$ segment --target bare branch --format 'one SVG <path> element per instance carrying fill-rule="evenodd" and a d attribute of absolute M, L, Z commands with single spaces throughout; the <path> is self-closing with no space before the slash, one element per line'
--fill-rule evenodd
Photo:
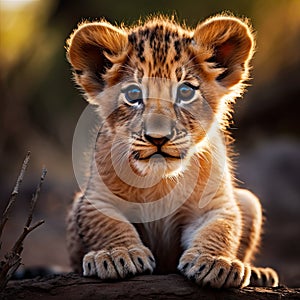
<path fill-rule="evenodd" d="M 27 152 L 27 154 L 24 160 L 18 177 L 15 185 L 8 201 L 8 203 L 2 215 L 0 222 L 0 238 L 1 240 L 2 233 L 6 223 L 7 222 L 9 213 L 15 202 L 17 196 L 19 192 L 19 189 L 24 177 L 25 172 L 27 168 L 30 158 L 30 152 Z"/>
<path fill-rule="evenodd" d="M 12 252 L 20 255 L 22 253 L 23 247 L 23 243 L 28 234 L 36 228 L 43 224 L 44 222 L 44 220 L 40 220 L 34 225 L 30 227 L 26 226 L 24 228 L 22 233 L 18 239 L 15 243 L 11 251 Z"/>
<path fill-rule="evenodd" d="M 39 184 L 38 184 L 34 194 L 31 200 L 31 205 L 29 215 L 27 219 L 27 221 L 25 227 L 29 227 L 32 221 L 33 212 L 41 189 L 41 187 L 44 181 L 45 177 L 47 173 L 47 169 L 44 167 L 43 166 L 42 173 L 42 174 L 40 178 Z"/>
<path fill-rule="evenodd" d="M 37 222 L 32 226 L 28 228 L 28 233 L 29 233 L 41 225 L 45 223 L 45 221 L 43 220 L 41 220 Z"/>
<path fill-rule="evenodd" d="M 18 268 L 21 264 L 21 257 L 17 254 L 10 252 L 5 255 L 5 261 L 1 261 L 1 266 L 0 271 L 1 269 L 0 276 L 0 291 L 4 289 L 7 284 L 7 283 L 14 273 Z"/>
<path fill-rule="evenodd" d="M 41 189 L 41 187 L 44 181 L 45 177 L 47 173 L 47 169 L 43 166 L 42 174 L 40 178 L 40 180 L 33 195 L 31 200 L 31 204 L 29 214 L 24 228 L 22 233 L 16 242 L 13 247 L 12 252 L 20 255 L 23 249 L 23 243 L 27 235 L 36 228 L 44 223 L 44 220 L 41 220 L 31 227 L 30 227 L 32 220 L 33 216 L 33 212 Z"/>
<path fill-rule="evenodd" d="M 44 223 L 43 219 L 37 222 L 31 226 L 33 215 L 37 200 L 38 200 L 41 188 L 47 172 L 45 166 L 42 171 L 42 175 L 34 193 L 31 200 L 29 213 L 23 231 L 13 246 L 11 251 L 6 254 L 4 258 L 0 263 L 0 291 L 4 289 L 7 283 L 11 277 L 20 265 L 21 263 L 21 254 L 23 250 L 23 244 L 25 239 L 29 233 Z M 13 191 L 11 195 L 7 206 L 2 216 L 0 226 L 0 239 L 1 237 L 2 231 L 8 219 L 8 215 L 10 210 L 14 203 L 17 195 L 19 191 L 19 187 L 23 179 L 30 157 L 29 151 L 23 163 L 20 173 Z"/>

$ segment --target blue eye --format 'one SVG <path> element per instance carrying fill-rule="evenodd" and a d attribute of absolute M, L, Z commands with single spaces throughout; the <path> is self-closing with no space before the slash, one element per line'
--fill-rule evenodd
<path fill-rule="evenodd" d="M 176 97 L 178 102 L 183 101 L 183 102 L 186 101 L 186 102 L 192 100 L 195 94 L 195 90 L 198 88 L 182 83 L 177 89 L 177 97 Z"/>
<path fill-rule="evenodd" d="M 139 87 L 135 85 L 132 85 L 128 87 L 123 91 L 126 99 L 128 103 L 128 104 L 133 105 L 142 103 L 143 98 L 142 91 Z"/>

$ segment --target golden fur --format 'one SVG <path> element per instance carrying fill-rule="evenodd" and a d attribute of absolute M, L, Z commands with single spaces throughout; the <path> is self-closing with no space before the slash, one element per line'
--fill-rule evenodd
<path fill-rule="evenodd" d="M 97 276 L 103 279 L 112 278 L 125 278 L 134 274 L 148 272 L 165 273 L 179 271 L 200 285 L 209 285 L 213 287 L 276 286 L 279 281 L 276 272 L 269 268 L 254 268 L 251 264 L 260 239 L 262 222 L 262 213 L 259 201 L 250 191 L 235 188 L 227 146 L 225 129 L 231 112 L 230 104 L 243 93 L 244 83 L 249 77 L 249 65 L 254 49 L 254 40 L 251 28 L 247 21 L 230 16 L 220 15 L 206 20 L 192 30 L 166 17 L 158 16 L 130 28 L 113 26 L 105 21 L 80 24 L 67 42 L 67 56 L 74 70 L 76 82 L 83 90 L 89 103 L 98 105 L 98 111 L 103 123 L 96 142 L 87 188 L 75 198 L 68 220 L 68 245 L 73 269 L 87 276 Z"/>

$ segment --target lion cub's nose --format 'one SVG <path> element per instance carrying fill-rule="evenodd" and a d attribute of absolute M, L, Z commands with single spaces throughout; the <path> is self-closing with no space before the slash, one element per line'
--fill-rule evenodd
<path fill-rule="evenodd" d="M 156 146 L 161 146 L 168 142 L 172 137 L 173 135 L 174 121 L 168 117 L 161 114 L 150 114 L 146 119 L 144 123 L 144 137 L 151 143 Z"/>

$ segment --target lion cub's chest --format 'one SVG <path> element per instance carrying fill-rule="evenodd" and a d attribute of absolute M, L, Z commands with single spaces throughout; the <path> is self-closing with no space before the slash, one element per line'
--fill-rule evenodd
<path fill-rule="evenodd" d="M 155 273 L 159 274 L 166 273 L 173 273 L 177 271 L 177 267 L 180 256 L 182 252 L 181 241 L 181 232 L 180 225 L 173 221 L 171 217 L 169 217 L 156 221 L 146 223 L 134 224 L 145 246 L 150 248 L 156 260 L 157 265 Z"/>

